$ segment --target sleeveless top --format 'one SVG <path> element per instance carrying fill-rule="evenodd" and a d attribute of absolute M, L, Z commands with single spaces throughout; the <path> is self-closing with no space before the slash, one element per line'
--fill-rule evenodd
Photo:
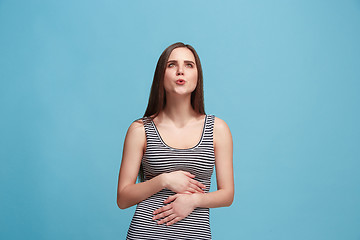
<path fill-rule="evenodd" d="M 211 179 L 215 161 L 213 142 L 213 137 L 214 115 L 205 115 L 205 117 L 201 139 L 194 147 L 185 149 L 179 149 L 168 146 L 162 139 L 154 123 L 150 117 L 141 118 L 144 124 L 147 145 L 142 159 L 145 181 L 163 173 L 167 173 L 179 170 L 187 171 L 195 175 L 194 179 L 202 183 L 206 186 L 205 192 L 209 192 Z M 185 218 L 169 226 L 165 224 L 156 224 L 160 219 L 152 221 L 153 211 L 165 205 L 163 201 L 176 193 L 165 188 L 160 191 L 139 203 L 138 203 L 127 233 L 127 240 L 149 240 L 153 239 L 160 240 L 170 240 L 186 239 L 190 240 L 211 239 L 211 234 L 209 218 L 209 208 L 197 208 Z"/>

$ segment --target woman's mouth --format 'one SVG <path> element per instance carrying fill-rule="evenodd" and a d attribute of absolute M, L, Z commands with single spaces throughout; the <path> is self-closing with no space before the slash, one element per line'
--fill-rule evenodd
<path fill-rule="evenodd" d="M 180 85 L 181 85 L 185 84 L 185 80 L 181 79 L 179 79 L 175 82 Z"/>

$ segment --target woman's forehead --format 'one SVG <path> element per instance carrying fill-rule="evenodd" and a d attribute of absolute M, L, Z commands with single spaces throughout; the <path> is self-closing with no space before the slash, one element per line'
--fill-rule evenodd
<path fill-rule="evenodd" d="M 192 51 L 187 48 L 181 47 L 177 48 L 175 48 L 171 53 L 169 57 L 168 61 L 181 59 L 182 60 L 188 60 L 195 61 L 195 58 L 192 52 Z"/>

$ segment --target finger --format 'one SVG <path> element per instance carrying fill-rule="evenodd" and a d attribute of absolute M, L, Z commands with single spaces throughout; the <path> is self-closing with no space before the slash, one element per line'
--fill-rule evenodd
<path fill-rule="evenodd" d="M 175 218 L 171 220 L 171 221 L 166 224 L 168 226 L 173 224 L 181 220 L 181 218 L 179 217 L 175 217 Z"/>
<path fill-rule="evenodd" d="M 172 214 L 163 219 L 157 222 L 159 224 L 165 223 L 170 221 L 174 219 L 175 217 L 176 219 L 176 215 L 174 214 Z"/>
<path fill-rule="evenodd" d="M 196 189 L 190 186 L 188 189 L 189 192 L 194 193 L 202 193 L 202 190 L 199 190 L 199 188 L 196 188 Z"/>
<path fill-rule="evenodd" d="M 172 214 L 173 214 L 173 209 L 168 209 L 170 210 L 165 211 L 154 216 L 152 219 L 155 220 L 166 217 Z"/>
<path fill-rule="evenodd" d="M 153 212 L 153 214 L 157 214 L 170 209 L 171 208 L 171 204 L 169 204 L 167 205 L 157 209 Z"/>
<path fill-rule="evenodd" d="M 201 188 L 206 188 L 206 186 L 200 182 L 196 180 L 192 179 L 191 178 L 190 182 L 200 187 Z"/>
<path fill-rule="evenodd" d="M 200 192 L 203 193 L 204 192 L 203 189 L 202 189 L 198 186 L 192 183 L 190 183 L 190 187 L 196 191 L 196 192 Z"/>
<path fill-rule="evenodd" d="M 190 194 L 199 192 L 197 191 L 193 188 L 192 188 L 190 185 L 186 191 L 190 192 Z"/>
<path fill-rule="evenodd" d="M 188 191 L 184 191 L 183 194 L 192 194 L 192 192 Z"/>
<path fill-rule="evenodd" d="M 191 179 L 190 182 L 200 187 L 200 188 L 204 188 L 202 189 L 206 188 L 206 186 L 198 181 L 197 181 L 193 179 Z"/>
<path fill-rule="evenodd" d="M 170 196 L 164 201 L 165 204 L 171 202 L 177 198 L 177 194 Z"/>
<path fill-rule="evenodd" d="M 196 176 L 190 173 L 191 172 L 182 171 L 185 175 L 191 178 L 194 178 Z"/>
<path fill-rule="evenodd" d="M 202 189 L 197 185 L 191 182 L 189 184 L 189 188 L 190 187 L 196 190 L 196 192 L 200 192 L 204 190 Z"/>

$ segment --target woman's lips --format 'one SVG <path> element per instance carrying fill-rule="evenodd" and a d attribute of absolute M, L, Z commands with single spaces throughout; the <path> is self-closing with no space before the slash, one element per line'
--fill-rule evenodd
<path fill-rule="evenodd" d="M 181 85 L 185 84 L 185 80 L 181 79 L 179 79 L 175 82 L 180 85 Z"/>

